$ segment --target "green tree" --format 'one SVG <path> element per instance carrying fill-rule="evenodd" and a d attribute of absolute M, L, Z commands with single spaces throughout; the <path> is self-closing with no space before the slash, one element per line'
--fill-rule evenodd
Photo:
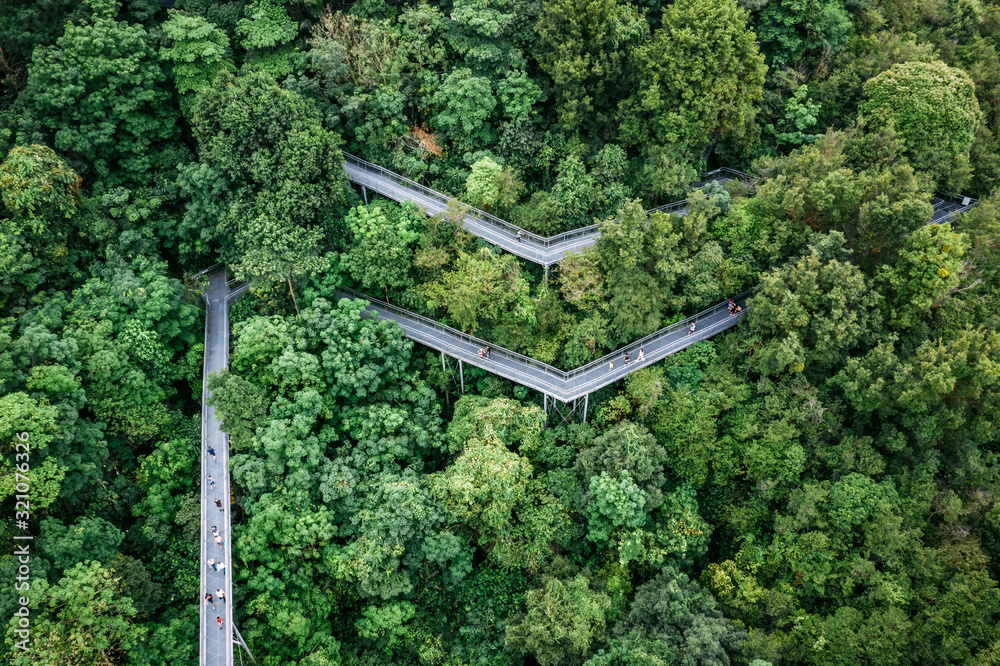
<path fill-rule="evenodd" d="M 13 293 L 17 285 L 26 290 L 32 290 L 50 274 L 62 272 L 72 258 L 69 248 L 72 239 L 70 219 L 76 214 L 81 178 L 49 147 L 33 145 L 28 147 L 16 146 L 10 150 L 0 167 L 0 195 L 10 216 L 0 217 L 0 265 L 3 276 L 0 280 L 0 293 Z"/>
<path fill-rule="evenodd" d="M 624 666 L 628 664 L 683 663 L 701 666 L 726 666 L 730 663 L 730 655 L 737 655 L 746 633 L 717 609 L 715 600 L 684 574 L 669 565 L 654 578 L 638 588 L 627 616 L 612 628 L 608 651 L 601 651 L 586 662 L 586 666 Z"/>
<path fill-rule="evenodd" d="M 822 137 L 822 134 L 810 133 L 810 130 L 815 130 L 818 122 L 819 105 L 808 98 L 809 88 L 805 85 L 801 85 L 788 100 L 785 106 L 783 122 L 777 126 L 770 124 L 766 128 L 775 138 L 779 145 L 795 148 L 805 143 L 810 143 Z"/>
<path fill-rule="evenodd" d="M 450 73 L 433 96 L 432 101 L 435 108 L 439 110 L 432 120 L 434 127 L 444 131 L 446 136 L 452 139 L 459 151 L 469 151 L 480 150 L 494 143 L 496 139 L 495 133 L 488 120 L 496 105 L 489 78 L 475 76 L 470 69 L 459 68 Z"/>
<path fill-rule="evenodd" d="M 790 66 L 794 63 L 824 61 L 845 46 L 851 29 L 851 19 L 842 0 L 779 0 L 764 5 L 757 24 L 757 33 L 774 67 Z"/>
<path fill-rule="evenodd" d="M 349 255 L 348 265 L 352 278 L 361 284 L 365 290 L 376 288 L 385 294 L 386 300 L 389 300 L 389 288 L 396 289 L 406 287 L 412 284 L 409 274 L 409 270 L 412 263 L 412 253 L 399 237 L 384 235 L 386 236 L 366 236 L 352 249 Z"/>
<path fill-rule="evenodd" d="M 64 578 L 52 586 L 32 581 L 32 611 L 36 614 L 33 625 L 39 632 L 37 640 L 32 642 L 33 649 L 29 652 L 15 651 L 14 664 L 21 666 L 32 664 L 73 664 L 101 666 L 120 660 L 143 635 L 143 629 L 131 621 L 136 613 L 132 601 L 114 579 L 112 573 L 97 562 L 79 564 L 65 572 Z M 18 625 L 16 616 L 8 624 L 13 629 Z M 12 633 L 8 633 L 7 642 L 13 643 Z"/>
<path fill-rule="evenodd" d="M 235 238 L 235 252 L 230 251 L 234 274 L 255 283 L 262 281 L 286 281 L 294 300 L 293 279 L 310 276 L 329 267 L 324 248 L 324 224 L 346 200 L 347 184 L 341 162 L 339 136 L 323 128 L 298 94 L 279 87 L 269 75 L 257 71 L 231 80 L 222 76 L 214 87 L 201 92 L 193 114 L 203 162 L 225 177 L 237 191 L 219 227 L 223 235 Z"/>
<path fill-rule="evenodd" d="M 293 227 L 268 206 L 269 210 L 243 223 L 237 241 L 237 249 L 241 255 L 238 261 L 231 265 L 235 277 L 249 281 L 255 286 L 263 282 L 286 281 L 298 314 L 299 310 L 292 281 L 309 277 L 327 269 L 330 263 L 322 248 L 323 233 L 321 229 Z"/>
<path fill-rule="evenodd" d="M 801 372 L 807 368 L 835 366 L 850 351 L 867 340 L 878 330 L 880 317 L 877 308 L 880 298 L 870 287 L 864 275 L 855 266 L 837 257 L 842 253 L 843 236 L 832 232 L 826 241 L 812 246 L 808 255 L 779 269 L 764 274 L 757 294 L 752 300 L 750 326 L 764 337 L 764 346 L 754 356 L 754 364 L 764 375 L 784 371 Z"/>
<path fill-rule="evenodd" d="M 914 168 L 928 172 L 938 184 L 956 191 L 961 190 L 969 175 L 968 156 L 981 116 L 973 81 L 963 70 L 952 68 L 941 62 L 911 62 L 895 65 L 866 83 L 864 87 L 864 100 L 858 109 L 870 129 L 877 130 L 891 125 L 905 142 L 907 155 Z"/>
<path fill-rule="evenodd" d="M 850 474 L 835 482 L 807 483 L 792 493 L 785 513 L 777 517 L 772 548 L 780 577 L 783 581 L 795 583 L 800 595 L 813 600 L 832 600 L 844 605 L 857 595 L 905 603 L 912 593 L 905 581 L 919 551 L 919 529 L 907 517 L 895 485 L 890 479 L 880 483 L 860 474 Z"/>
<path fill-rule="evenodd" d="M 611 122 L 614 109 L 623 89 L 623 78 L 627 71 L 628 51 L 648 37 L 648 25 L 635 7 L 606 0 L 545 0 L 542 4 L 542 12 L 535 29 L 544 45 L 539 54 L 539 63 L 553 81 L 557 115 L 560 123 L 571 129 L 582 127 L 593 129 L 603 128 Z"/>
<path fill-rule="evenodd" d="M 276 0 L 252 0 L 245 5 L 245 17 L 236 24 L 236 32 L 241 38 L 241 44 L 248 52 L 247 61 L 276 78 L 282 78 L 291 72 L 290 56 L 292 51 L 287 45 L 297 36 L 298 28 L 288 15 L 283 3 Z"/>
<path fill-rule="evenodd" d="M 470 0 L 455 0 L 450 16 L 452 24 L 446 32 L 447 41 L 465 60 L 466 65 L 473 70 L 487 72 L 498 78 L 501 73 L 525 67 L 525 57 L 520 47 L 518 36 L 522 22 L 529 23 L 538 10 L 510 0 L 499 0 L 491 6 Z"/>
<path fill-rule="evenodd" d="M 569 254 L 558 262 L 558 275 L 560 286 L 560 291 L 564 299 L 581 310 L 590 310 L 604 304 L 605 296 L 603 286 L 603 276 L 600 272 L 598 255 L 592 248 L 578 253 Z"/>
<path fill-rule="evenodd" d="M 421 290 L 432 307 L 444 306 L 455 326 L 474 334 L 482 328 L 500 321 L 501 317 L 512 317 L 518 321 L 535 323 L 534 304 L 530 299 L 528 283 L 513 255 L 505 254 L 498 256 L 490 250 L 485 248 L 474 254 L 459 253 L 456 269 L 443 275 L 436 281 L 422 285 Z"/>
<path fill-rule="evenodd" d="M 623 472 L 619 479 L 614 479 L 604 472 L 600 475 L 591 477 L 588 492 L 592 499 L 587 507 L 588 527 L 589 525 L 588 539 L 599 544 L 607 543 L 613 531 L 619 528 L 641 528 L 649 518 L 645 509 L 645 497 L 642 491 L 632 480 L 628 472 Z"/>
<path fill-rule="evenodd" d="M 162 24 L 163 32 L 170 40 L 170 46 L 160 49 L 160 56 L 174 63 L 172 69 L 175 86 L 179 95 L 182 111 L 188 116 L 195 101 L 195 93 L 210 86 L 222 73 L 236 71 L 229 50 L 229 40 L 226 34 L 204 18 L 200 16 L 169 9 L 167 21 Z"/>
<path fill-rule="evenodd" d="M 487 210 L 491 210 L 497 205 L 500 194 L 497 181 L 503 170 L 502 166 L 488 156 L 477 161 L 472 165 L 470 173 L 466 181 L 466 199 L 474 206 Z"/>
<path fill-rule="evenodd" d="M 542 666 L 556 666 L 580 663 L 590 652 L 591 646 L 603 637 L 606 621 L 606 615 L 611 605 L 611 600 L 606 594 L 591 590 L 586 575 L 578 574 L 574 577 L 566 579 L 546 577 L 541 588 L 527 591 L 527 611 L 524 616 L 506 625 L 506 640 L 508 645 L 519 651 L 532 654 Z"/>
<path fill-rule="evenodd" d="M 701 157 L 695 153 L 713 144 L 719 136 L 739 132 L 754 116 L 753 102 L 760 97 L 766 70 L 752 31 L 747 27 L 747 12 L 739 8 L 735 1 L 681 0 L 664 9 L 662 26 L 650 40 L 636 49 L 631 94 L 618 105 L 622 140 L 627 145 L 640 147 L 646 159 L 647 182 L 658 182 L 655 172 L 662 170 L 667 148 L 681 160 L 693 161 Z M 666 194 L 670 187 L 646 187 L 655 196 Z"/>
<path fill-rule="evenodd" d="M 963 267 L 963 258 L 967 245 L 967 239 L 963 234 L 953 233 L 949 224 L 933 225 L 919 229 L 905 238 L 895 264 L 881 267 L 876 279 L 885 294 L 889 325 L 895 328 L 909 328 L 924 318 L 937 303 L 960 284 Z"/>
<path fill-rule="evenodd" d="M 34 52 L 25 90 L 19 97 L 19 103 L 52 137 L 54 147 L 71 158 L 91 164 L 100 179 L 110 184 L 143 182 L 151 169 L 167 163 L 170 154 L 158 152 L 178 135 L 179 130 L 169 108 L 169 93 L 161 87 L 165 77 L 148 33 L 143 26 L 116 20 L 118 3 L 109 1 L 96 4 L 94 16 L 87 22 L 69 23 L 54 46 L 42 46 Z"/>

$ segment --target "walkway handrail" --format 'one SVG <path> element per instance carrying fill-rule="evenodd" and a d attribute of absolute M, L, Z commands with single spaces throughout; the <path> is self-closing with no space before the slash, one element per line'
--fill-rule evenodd
<path fill-rule="evenodd" d="M 345 161 L 369 171 L 375 171 L 385 178 L 389 180 L 414 190 L 447 206 L 453 203 L 466 209 L 467 213 L 505 230 L 515 235 L 520 231 L 523 235 L 521 239 L 547 248 L 551 245 L 552 239 L 540 236 L 463 202 L 420 184 L 399 174 L 350 154 L 342 151 L 342 155 Z"/>
<path fill-rule="evenodd" d="M 341 152 L 345 162 L 369 171 L 374 171 L 386 179 L 416 191 L 447 206 L 453 203 L 465 209 L 467 214 L 515 235 L 520 231 L 522 240 L 547 249 L 571 239 L 595 233 L 598 228 L 597 224 L 588 225 L 547 237 L 543 237 L 468 204 L 418 183 L 397 173 L 348 153 Z M 707 178 L 699 183 L 699 187 L 714 180 L 724 181 L 733 178 L 752 179 L 750 175 L 727 168 L 720 168 L 702 175 Z M 647 214 L 659 212 L 675 212 L 686 207 L 687 200 L 673 202 L 648 210 Z"/>
<path fill-rule="evenodd" d="M 621 363 L 616 371 L 608 372 L 609 364 L 620 360 L 625 352 L 632 354 L 643 348 L 686 330 L 690 325 L 717 315 L 728 306 L 728 299 L 686 319 L 671 324 L 645 337 L 575 369 L 566 371 L 460 331 L 428 317 L 420 315 L 344 286 L 335 288 L 335 294 L 349 298 L 367 301 L 375 313 L 386 313 L 419 323 L 430 329 L 440 332 L 443 337 L 422 335 L 438 343 L 439 349 L 478 365 L 488 365 L 480 357 L 455 345 L 457 340 L 477 349 L 491 347 L 491 360 L 504 359 L 539 371 L 544 378 L 532 377 L 533 383 L 545 386 L 534 386 L 554 397 L 565 399 L 591 392 L 602 385 L 616 380 L 641 366 L 636 362 L 627 371 Z M 682 337 L 660 349 L 659 353 L 648 355 L 648 362 L 652 363 L 680 349 L 733 325 L 741 316 L 733 320 L 725 319 L 697 331 L 694 338 Z M 752 291 L 745 291 L 732 299 L 743 305 Z M 493 373 L 504 375 L 494 362 Z M 744 306 L 744 314 L 750 309 Z"/>

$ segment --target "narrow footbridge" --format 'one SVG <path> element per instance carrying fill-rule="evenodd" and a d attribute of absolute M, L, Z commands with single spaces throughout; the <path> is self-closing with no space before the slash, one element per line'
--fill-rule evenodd
<path fill-rule="evenodd" d="M 202 399 L 202 441 L 200 482 L 201 494 L 200 585 L 199 607 L 200 611 L 200 666 L 232 666 L 234 656 L 234 644 L 247 647 L 234 624 L 232 608 L 231 515 L 229 468 L 229 436 L 221 431 L 214 409 L 208 406 L 207 376 L 227 367 L 229 350 L 229 304 L 239 292 L 233 292 L 224 266 L 219 264 L 191 277 L 207 276 L 208 287 L 204 294 L 206 305 Z M 207 593 L 214 597 L 214 605 L 206 600 Z M 224 593 L 225 599 L 218 598 L 217 589 Z M 222 544 L 216 542 L 216 533 L 220 536 Z M 210 447 L 215 455 L 208 453 Z"/>
<path fill-rule="evenodd" d="M 589 394 L 622 378 L 632 372 L 652 364 L 697 342 L 711 337 L 736 325 L 747 311 L 746 299 L 751 293 L 746 291 L 732 299 L 743 308 L 742 314 L 734 316 L 728 312 L 728 299 L 682 321 L 674 323 L 605 356 L 573 370 L 564 371 L 537 360 L 491 344 L 435 321 L 345 287 L 335 289 L 335 296 L 368 301 L 367 315 L 396 321 L 402 328 L 406 337 L 442 353 L 442 363 L 447 356 L 458 360 L 460 381 L 464 391 L 464 364 L 470 364 L 540 392 L 545 396 L 546 412 L 553 401 L 574 405 L 574 409 L 582 407 L 585 420 Z M 479 350 L 491 346 L 490 358 L 479 357 Z M 630 354 L 630 364 L 624 365 L 624 353 Z M 644 357 L 642 361 L 637 360 L 640 349 Z M 692 322 L 695 326 L 694 334 L 689 331 Z"/>
<path fill-rule="evenodd" d="M 542 237 L 420 184 L 401 175 L 347 153 L 343 153 L 345 171 L 349 179 L 362 187 L 365 193 L 369 189 L 396 201 L 410 201 L 423 207 L 430 216 L 445 211 L 454 203 L 465 209 L 463 228 L 512 254 L 547 267 L 556 263 L 568 253 L 580 251 L 594 244 L 600 235 L 596 224 L 583 227 L 550 237 Z M 733 179 L 752 179 L 746 174 L 725 167 L 704 174 L 702 180 L 691 185 L 701 187 L 711 182 L 723 182 Z M 652 209 L 647 213 L 664 212 L 684 215 L 688 201 L 683 200 Z"/>

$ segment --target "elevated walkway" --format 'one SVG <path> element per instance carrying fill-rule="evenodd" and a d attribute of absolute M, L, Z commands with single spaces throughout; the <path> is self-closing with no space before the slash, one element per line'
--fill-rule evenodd
<path fill-rule="evenodd" d="M 463 228 L 514 255 L 544 266 L 555 264 L 568 253 L 577 252 L 593 245 L 599 236 L 597 225 L 590 225 L 550 237 L 542 237 L 501 219 L 413 181 L 401 175 L 347 153 L 343 153 L 345 173 L 352 182 L 396 201 L 410 201 L 423 207 L 430 216 L 446 211 L 452 203 L 467 209 L 463 221 Z M 748 175 L 734 170 L 722 168 L 703 175 L 703 180 L 693 184 L 698 188 L 712 182 L 723 182 L 733 179 L 751 179 Z M 687 205 L 687 200 L 671 203 L 646 212 L 668 212 L 684 215 Z M 518 231 L 522 234 L 519 242 Z"/>
<path fill-rule="evenodd" d="M 728 299 L 682 321 L 674 323 L 592 362 L 570 371 L 564 371 L 542 362 L 466 334 L 438 322 L 345 287 L 335 289 L 336 296 L 368 301 L 367 313 L 396 321 L 402 328 L 406 337 L 458 360 L 461 374 L 465 363 L 470 364 L 543 393 L 547 398 L 567 403 L 583 398 L 637 370 L 648 366 L 701 340 L 709 338 L 736 325 L 747 311 L 746 299 L 751 292 L 745 292 L 733 298 L 743 309 L 741 316 L 731 316 L 727 309 Z M 491 346 L 490 359 L 479 357 L 478 350 Z M 624 366 L 623 355 L 628 352 L 632 361 Z M 695 333 L 688 335 L 690 323 L 696 324 Z M 644 354 L 644 361 L 636 361 L 640 348 Z"/>
<path fill-rule="evenodd" d="M 596 223 L 549 237 L 540 236 L 418 183 L 401 175 L 347 153 L 343 153 L 345 173 L 352 182 L 396 201 L 410 201 L 423 207 L 430 216 L 447 210 L 450 204 L 456 204 L 466 209 L 463 221 L 463 228 L 514 255 L 547 267 L 556 263 L 568 253 L 577 252 L 593 245 L 600 235 Z M 933 209 L 931 219 L 925 226 L 946 223 L 979 204 L 977 199 L 938 193 L 930 199 Z M 697 189 L 713 182 L 723 183 L 733 179 L 746 181 L 757 180 L 746 173 L 727 168 L 720 168 L 703 174 L 702 179 L 690 184 Z M 685 215 L 688 201 L 684 200 L 651 209 L 646 213 L 663 212 Z"/>
<path fill-rule="evenodd" d="M 207 275 L 208 288 L 203 294 L 206 301 L 202 402 L 200 585 L 200 666 L 232 666 L 235 643 L 247 648 L 234 623 L 232 610 L 231 513 L 229 467 L 229 436 L 221 431 L 213 408 L 208 405 L 207 376 L 227 367 L 229 350 L 229 305 L 234 297 L 224 266 L 216 265 L 195 276 Z M 216 545 L 213 525 L 221 536 L 224 545 Z M 214 596 L 214 607 L 206 601 L 206 593 Z M 217 597 L 217 589 L 225 593 L 225 601 Z M 215 452 L 214 458 L 206 452 L 210 446 Z M 217 562 L 214 568 L 207 563 L 210 558 Z M 219 627 L 217 618 L 223 619 L 223 626 Z M 217 499 L 222 505 L 221 512 L 216 503 Z"/>

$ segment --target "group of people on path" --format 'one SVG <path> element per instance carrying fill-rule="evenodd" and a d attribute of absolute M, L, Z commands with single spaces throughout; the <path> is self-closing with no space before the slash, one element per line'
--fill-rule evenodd
<path fill-rule="evenodd" d="M 216 610 L 215 601 L 217 598 L 221 603 L 226 601 L 225 593 L 221 589 L 217 589 L 214 597 L 210 592 L 205 595 L 206 608 L 211 604 L 212 610 Z M 214 524 L 211 528 L 211 533 L 214 538 L 214 544 L 224 551 L 225 543 L 219 530 Z M 221 572 L 225 577 L 225 564 L 220 560 L 218 561 L 214 558 L 208 558 L 207 563 L 214 571 Z M 212 446 L 206 446 L 206 455 L 211 455 L 213 460 L 216 461 L 216 452 Z M 205 480 L 213 491 L 215 488 L 215 481 L 210 473 Z M 214 505 L 222 512 L 224 512 L 224 507 L 220 498 L 214 498 Z M 221 616 L 217 615 L 216 620 L 218 628 L 222 629 L 224 625 L 224 621 Z"/>
<path fill-rule="evenodd" d="M 644 353 L 644 349 L 640 348 L 636 357 L 635 362 L 641 363 L 645 358 Z M 626 368 L 630 364 L 631 360 L 630 354 L 626 351 L 623 355 L 623 363 Z M 614 371 L 614 366 L 613 361 L 609 363 L 609 371 Z"/>
<path fill-rule="evenodd" d="M 742 312 L 742 307 L 736 303 L 733 299 L 729 299 L 728 304 L 728 310 L 730 316 L 739 316 Z"/>
<path fill-rule="evenodd" d="M 491 347 L 487 346 L 478 350 L 478 356 L 481 358 L 488 359 L 492 358 L 490 357 Z"/>

